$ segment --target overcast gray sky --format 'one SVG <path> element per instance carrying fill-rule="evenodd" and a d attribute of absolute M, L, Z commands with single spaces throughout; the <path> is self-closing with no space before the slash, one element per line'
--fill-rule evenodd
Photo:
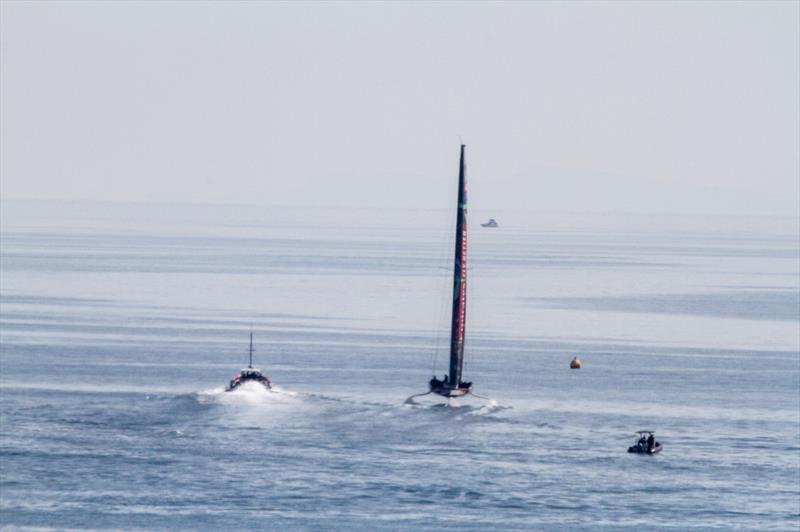
<path fill-rule="evenodd" d="M 3 2 L 2 7 L 2 197 L 7 198 L 86 199 L 236 203 L 447 206 L 441 198 L 452 188 L 460 137 L 468 146 L 471 205 L 506 208 L 799 214 L 800 202 L 800 4 L 796 2 L 632 2 L 444 3 Z"/>

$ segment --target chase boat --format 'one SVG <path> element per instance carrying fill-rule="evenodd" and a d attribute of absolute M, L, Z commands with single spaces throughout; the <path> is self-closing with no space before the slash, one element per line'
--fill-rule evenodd
<path fill-rule="evenodd" d="M 249 363 L 248 367 L 241 370 L 239 375 L 234 376 L 230 381 L 228 388 L 224 391 L 230 392 L 235 390 L 243 384 L 247 382 L 255 382 L 263 385 L 266 389 L 271 390 L 271 383 L 268 377 L 263 375 L 260 369 L 252 367 L 253 345 L 253 335 L 251 331 L 250 335 L 249 358 Z"/>
<path fill-rule="evenodd" d="M 654 454 L 660 452 L 663 447 L 661 443 L 655 441 L 654 431 L 641 430 L 636 432 L 637 439 L 636 443 L 628 448 L 628 453 L 647 454 Z"/>

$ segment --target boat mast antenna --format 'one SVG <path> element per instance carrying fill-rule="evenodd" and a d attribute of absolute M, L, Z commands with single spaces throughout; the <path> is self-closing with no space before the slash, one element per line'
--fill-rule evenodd
<path fill-rule="evenodd" d="M 248 368 L 252 368 L 253 344 L 253 333 L 251 329 L 250 334 L 249 355 L 249 364 Z"/>

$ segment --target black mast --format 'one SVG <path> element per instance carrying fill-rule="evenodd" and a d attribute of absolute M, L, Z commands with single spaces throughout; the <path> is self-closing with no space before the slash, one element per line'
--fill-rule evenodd
<path fill-rule="evenodd" d="M 465 145 L 461 144 L 460 151 L 459 182 L 457 209 L 454 278 L 449 374 L 449 385 L 454 388 L 459 386 L 461 382 L 463 366 L 464 342 L 466 307 L 467 253 L 467 202 L 465 152 Z"/>

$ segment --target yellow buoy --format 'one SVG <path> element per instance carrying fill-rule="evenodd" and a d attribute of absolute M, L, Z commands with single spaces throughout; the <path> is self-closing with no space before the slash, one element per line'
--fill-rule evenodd
<path fill-rule="evenodd" d="M 582 364 L 580 360 L 576 357 L 575 357 L 571 360 L 570 364 L 570 368 L 573 369 L 580 369 Z"/>

